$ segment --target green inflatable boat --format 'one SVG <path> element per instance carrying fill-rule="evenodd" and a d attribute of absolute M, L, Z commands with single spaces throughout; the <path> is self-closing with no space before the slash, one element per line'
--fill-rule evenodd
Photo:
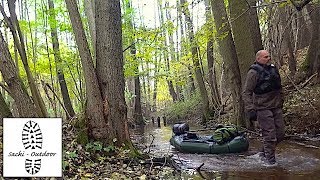
<path fill-rule="evenodd" d="M 208 153 L 212 154 L 231 153 L 238 153 L 243 152 L 248 150 L 249 144 L 248 140 L 245 136 L 237 131 L 231 131 L 232 127 L 222 127 L 218 128 L 214 131 L 213 135 L 207 136 L 202 136 L 192 133 L 188 133 L 189 129 L 188 125 L 184 123 L 185 124 L 177 124 L 173 126 L 173 130 L 174 134 L 170 140 L 170 144 L 175 147 L 175 149 L 181 152 L 190 153 Z"/>

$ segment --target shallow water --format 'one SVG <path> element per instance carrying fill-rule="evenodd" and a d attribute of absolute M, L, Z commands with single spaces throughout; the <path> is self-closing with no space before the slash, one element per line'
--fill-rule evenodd
<path fill-rule="evenodd" d="M 281 143 L 277 146 L 276 157 L 278 164 L 276 167 L 265 167 L 259 157 L 255 154 L 261 145 L 260 140 L 250 139 L 250 146 L 247 152 L 239 154 L 193 154 L 181 153 L 175 150 L 173 146 L 170 145 L 169 140 L 172 135 L 172 125 L 164 126 L 162 124 L 161 128 L 156 127 L 156 125 L 150 124 L 142 128 L 134 130 L 133 136 L 145 147 L 144 152 L 150 152 L 156 156 L 159 155 L 167 155 L 172 154 L 175 161 L 183 170 L 178 177 L 172 177 L 175 179 L 239 179 L 279 179 L 283 180 L 290 179 L 296 180 L 297 179 L 320 179 L 320 151 L 319 146 L 286 140 Z M 314 144 L 320 144 L 320 139 L 314 139 Z M 195 169 L 201 166 L 201 170 L 199 174 Z M 197 127 L 192 127 L 189 129 L 197 129 Z M 209 135 L 210 131 L 207 132 Z"/>

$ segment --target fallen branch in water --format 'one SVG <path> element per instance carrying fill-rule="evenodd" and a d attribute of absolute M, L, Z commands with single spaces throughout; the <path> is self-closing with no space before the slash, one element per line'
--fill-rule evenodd
<path fill-rule="evenodd" d="M 203 165 L 204 167 L 204 163 L 202 163 L 198 168 L 197 166 L 196 171 L 198 172 L 202 171 L 200 170 Z"/>

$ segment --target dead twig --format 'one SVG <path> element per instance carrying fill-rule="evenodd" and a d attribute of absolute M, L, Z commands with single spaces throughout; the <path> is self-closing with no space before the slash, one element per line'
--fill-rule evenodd
<path fill-rule="evenodd" d="M 256 135 L 260 136 L 260 133 L 255 131 L 253 131 L 243 127 L 240 127 L 241 130 L 242 128 L 242 130 Z"/>
<path fill-rule="evenodd" d="M 304 88 L 308 83 L 310 81 L 318 74 L 316 73 L 314 74 L 307 79 L 300 87 L 300 89 Z"/>
<path fill-rule="evenodd" d="M 45 85 L 45 86 L 49 88 L 49 89 L 57 99 L 59 103 L 62 107 L 66 113 L 68 119 L 72 118 L 71 117 L 69 113 L 64 105 L 60 99 L 51 86 L 47 83 L 43 82 Z"/>
<path fill-rule="evenodd" d="M 201 165 L 196 168 L 195 168 L 197 172 L 200 172 L 201 171 L 201 167 L 205 166 L 204 165 L 204 163 L 201 164 Z"/>

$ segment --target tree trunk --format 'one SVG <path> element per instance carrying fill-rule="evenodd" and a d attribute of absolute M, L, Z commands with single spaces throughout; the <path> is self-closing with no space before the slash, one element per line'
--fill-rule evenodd
<path fill-rule="evenodd" d="M 135 96 L 134 101 L 134 107 L 133 118 L 135 119 L 135 123 L 139 125 L 144 125 L 144 122 L 142 114 L 141 101 L 141 89 L 139 75 L 136 75 L 134 78 L 134 92 Z M 136 54 L 135 50 L 132 50 L 133 55 L 135 56 Z M 139 71 L 137 66 L 135 69 L 137 71 Z"/>
<path fill-rule="evenodd" d="M 87 125 L 89 133 L 90 138 L 95 140 L 99 140 L 105 144 L 111 143 L 113 138 L 112 125 L 105 120 L 109 116 L 108 109 L 104 110 L 108 104 L 103 105 L 103 100 L 101 95 L 98 81 L 97 76 L 95 72 L 94 66 L 90 52 L 88 43 L 86 38 L 84 29 L 82 23 L 76 0 L 65 0 L 69 14 L 75 37 L 81 60 L 85 80 L 87 100 L 86 115 L 88 120 Z"/>
<path fill-rule="evenodd" d="M 96 41 L 97 74 L 102 95 L 105 105 L 106 116 L 108 121 L 111 125 L 110 131 L 113 131 L 119 145 L 123 143 L 130 142 L 130 140 L 127 123 L 127 109 L 124 96 L 125 80 L 124 81 L 123 64 L 122 39 L 121 10 L 119 0 L 97 0 L 95 3 L 95 18 L 97 43 Z"/>
<path fill-rule="evenodd" d="M 244 108 L 243 101 L 241 95 L 241 79 L 237 55 L 234 43 L 232 38 L 231 31 L 226 11 L 223 0 L 211 0 L 212 10 L 215 21 L 215 23 L 217 30 L 217 34 L 220 53 L 222 57 L 225 64 L 226 70 L 225 68 L 227 78 L 230 85 L 231 93 L 233 100 L 234 117 L 238 126 L 245 126 L 244 112 Z"/>
<path fill-rule="evenodd" d="M 47 111 L 44 103 L 42 97 L 41 99 L 40 93 L 33 77 L 30 69 L 28 63 L 24 42 L 23 35 L 20 28 L 15 11 L 15 1 L 8 1 L 8 3 L 10 14 L 10 21 L 9 19 L 6 15 L 2 6 L 0 6 L 0 9 L 3 16 L 12 33 L 14 40 L 15 45 L 17 48 L 24 66 L 28 80 L 28 81 L 32 95 L 33 101 L 35 103 L 36 111 L 40 117 L 47 117 Z"/>
<path fill-rule="evenodd" d="M 52 46 L 53 44 L 54 57 L 56 66 L 56 70 L 60 87 L 64 105 L 67 110 L 67 118 L 71 118 L 75 116 L 75 114 L 70 98 L 67 85 L 64 76 L 63 68 L 62 64 L 62 60 L 60 55 L 59 42 L 57 28 L 55 24 L 56 24 L 56 16 L 54 10 L 54 4 L 52 0 L 48 0 L 49 8 L 49 13 L 50 19 L 54 21 L 54 23 L 50 23 L 51 30 Z"/>
<path fill-rule="evenodd" d="M 232 0 L 228 0 L 229 4 L 231 23 L 234 40 L 234 42 L 236 49 L 238 59 L 238 63 L 240 71 L 241 77 L 241 82 L 243 86 L 244 84 L 247 72 L 250 66 L 255 60 L 255 49 L 253 43 L 253 38 L 252 38 L 250 29 L 251 29 L 249 22 L 250 22 L 249 11 L 250 10 L 246 2 L 246 0 L 238 0 L 236 1 Z"/>
<path fill-rule="evenodd" d="M 320 5 L 314 5 L 314 6 L 312 9 L 314 10 L 310 11 L 310 15 L 312 23 L 312 36 L 311 40 L 307 54 L 307 56 L 304 63 L 306 67 L 307 71 L 307 76 L 310 76 L 317 71 L 320 61 L 319 57 L 320 51 L 319 53 L 320 45 Z M 312 7 L 308 5 L 308 11 Z"/>
<path fill-rule="evenodd" d="M 260 26 L 256 8 L 250 7 L 249 12 L 249 29 L 251 34 L 251 38 L 253 43 L 254 49 L 254 53 L 258 52 L 260 50 L 264 49 L 262 43 L 262 39 L 260 30 Z M 257 0 L 248 0 L 250 6 L 255 6 L 257 2 Z"/>
<path fill-rule="evenodd" d="M 305 20 L 304 15 L 301 10 L 300 12 L 299 10 L 298 14 L 297 25 L 298 23 L 297 30 L 297 50 L 300 49 L 304 48 L 310 44 L 311 37 L 311 33 Z"/>
<path fill-rule="evenodd" d="M 182 45 L 187 41 L 185 36 L 185 21 L 183 21 L 182 14 L 182 6 L 180 4 L 179 0 L 177 0 L 176 5 L 177 3 L 178 18 L 180 22 L 181 41 L 181 46 L 180 57 L 182 57 L 186 55 L 188 51 L 186 47 Z M 188 75 L 189 73 L 187 80 L 188 78 L 189 88 L 188 87 L 189 93 L 188 91 L 187 96 L 189 96 L 195 92 L 195 87 L 194 80 L 192 72 L 192 70 L 188 65 Z"/>
<path fill-rule="evenodd" d="M 209 28 L 209 33 L 207 45 L 207 54 L 208 72 L 209 82 L 211 91 L 212 103 L 214 107 L 214 108 L 217 112 L 221 106 L 221 101 L 218 90 L 219 91 L 216 78 L 215 68 L 214 61 L 215 61 L 214 56 L 213 48 L 214 38 L 212 34 L 213 30 L 213 25 L 212 27 L 211 22 L 213 22 L 213 19 L 209 2 L 209 0 L 205 0 L 206 14 L 206 21 L 207 25 Z"/>
<path fill-rule="evenodd" d="M 10 91 L 12 97 L 15 101 L 19 114 L 20 117 L 38 117 L 38 115 L 36 109 L 29 96 L 26 89 L 23 84 L 17 72 L 16 66 L 15 66 L 8 48 L 8 44 L 4 40 L 4 39 L 1 32 L 0 35 L 0 50 L 1 54 L 0 59 L 0 69 L 3 78 L 7 84 Z"/>
<path fill-rule="evenodd" d="M 134 90 L 133 90 L 135 97 L 134 95 L 133 102 L 133 117 L 135 124 L 140 125 L 144 125 L 144 122 L 142 114 L 141 99 L 141 88 L 139 68 L 140 63 L 136 56 L 136 40 L 134 36 L 129 36 L 129 40 L 131 45 L 130 52 L 133 60 L 134 72 L 134 78 L 133 76 L 134 82 Z M 135 32 L 135 27 L 133 18 L 131 18 L 130 18 L 127 23 L 128 24 L 130 33 L 134 34 Z M 127 11 L 127 9 L 131 10 L 132 9 L 131 5 L 132 1 L 127 1 L 125 5 L 126 9 Z M 133 17 L 133 14 L 130 14 L 130 12 L 125 12 L 125 13 L 130 15 Z M 143 65 L 142 67 L 142 71 L 144 71 Z M 144 83 L 144 88 L 145 86 L 145 81 Z"/>
<path fill-rule="evenodd" d="M 88 21 L 89 29 L 91 37 L 92 50 L 93 58 L 94 62 L 96 62 L 95 54 L 96 44 L 96 36 L 95 19 L 95 1 L 89 0 L 85 0 L 84 3 L 84 7 L 85 13 L 87 17 Z"/>
<path fill-rule="evenodd" d="M 294 76 L 296 72 L 296 61 L 294 56 L 294 52 L 292 40 L 291 36 L 292 28 L 290 19 L 289 22 L 287 19 L 285 7 L 280 7 L 280 19 L 283 29 L 283 39 L 286 45 L 288 56 L 288 63 L 291 77 L 295 77 Z"/>
<path fill-rule="evenodd" d="M 166 33 L 168 37 L 169 49 L 170 61 L 168 58 L 167 63 L 167 72 L 169 75 L 171 71 L 170 68 L 170 62 L 173 62 L 177 60 L 175 56 L 174 42 L 173 39 L 173 31 L 168 29 Z M 174 102 L 178 101 L 178 96 L 174 88 L 173 82 L 171 79 L 166 81 L 168 81 L 169 90 Z M 166 16 L 166 21 L 168 22 L 172 22 L 171 14 L 169 10 L 169 2 L 167 1 L 165 2 Z M 170 77 L 172 77 L 171 75 Z"/>
<path fill-rule="evenodd" d="M 8 117 L 12 117 L 12 114 L 5 101 L 2 95 L 2 94 L 0 90 L 0 124 L 1 126 L 3 122 L 2 119 Z"/>
<path fill-rule="evenodd" d="M 198 51 L 199 48 L 194 36 L 193 25 L 188 7 L 188 5 L 185 0 L 180 0 L 180 4 L 182 7 L 182 11 L 184 14 L 186 19 L 188 30 L 188 35 L 191 47 L 192 58 L 196 79 L 197 82 L 199 87 L 202 100 L 203 107 L 202 108 L 203 118 L 203 122 L 205 122 L 209 120 L 209 115 L 210 111 L 209 106 L 209 101 L 207 91 L 204 82 L 203 77 L 200 66 Z"/>
<path fill-rule="evenodd" d="M 159 70 L 159 68 L 161 61 L 160 57 L 158 62 L 157 58 L 158 60 L 157 56 L 153 57 L 155 58 L 154 62 L 155 60 L 154 76 L 154 84 L 153 91 L 152 102 L 153 100 L 152 105 L 152 112 L 156 112 L 157 110 L 157 95 L 158 77 L 157 77 Z"/>

